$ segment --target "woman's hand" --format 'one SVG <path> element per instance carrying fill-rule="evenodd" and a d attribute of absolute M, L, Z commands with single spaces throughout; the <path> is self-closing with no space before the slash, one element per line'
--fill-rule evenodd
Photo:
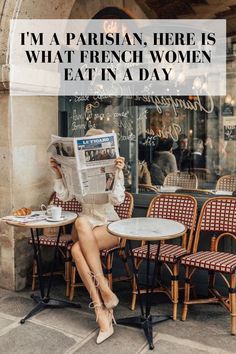
<path fill-rule="evenodd" d="M 50 166 L 52 170 L 55 174 L 57 179 L 63 178 L 62 177 L 62 175 L 60 171 L 59 166 L 55 159 L 52 157 L 51 156 L 49 163 L 50 161 Z"/>
<path fill-rule="evenodd" d="M 115 164 L 116 168 L 120 169 L 118 170 L 123 170 L 125 166 L 125 158 L 123 157 L 119 157 L 115 160 Z"/>

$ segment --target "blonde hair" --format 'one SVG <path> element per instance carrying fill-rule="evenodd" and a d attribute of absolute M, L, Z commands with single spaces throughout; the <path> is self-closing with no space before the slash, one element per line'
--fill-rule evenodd
<path fill-rule="evenodd" d="M 104 131 L 105 130 L 92 128 L 90 129 L 86 132 L 85 136 L 92 136 L 106 134 L 106 132 Z"/>

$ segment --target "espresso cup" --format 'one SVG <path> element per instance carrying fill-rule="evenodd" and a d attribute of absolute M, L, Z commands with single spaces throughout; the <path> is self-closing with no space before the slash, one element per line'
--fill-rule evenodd
<path fill-rule="evenodd" d="M 51 208 L 51 218 L 54 220 L 60 220 L 62 213 L 62 209 L 61 207 L 53 206 Z"/>
<path fill-rule="evenodd" d="M 45 215 L 49 217 L 52 217 L 52 215 L 51 211 L 52 207 L 57 207 L 54 205 L 49 205 L 47 206 L 44 204 L 41 205 L 41 210 L 44 211 L 45 211 Z"/>

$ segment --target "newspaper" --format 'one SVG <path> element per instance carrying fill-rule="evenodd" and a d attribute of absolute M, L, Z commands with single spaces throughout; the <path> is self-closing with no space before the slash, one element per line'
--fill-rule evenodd
<path fill-rule="evenodd" d="M 110 193 L 113 191 L 116 181 L 116 175 L 115 160 L 119 155 L 117 138 L 115 133 L 102 134 L 104 135 L 78 137 L 80 138 L 66 138 L 53 135 L 51 138 L 51 143 L 48 148 L 48 151 L 59 164 L 64 184 L 72 195 L 79 197 L 91 194 L 97 194 Z"/>
<path fill-rule="evenodd" d="M 15 216 L 11 215 L 0 218 L 0 220 L 5 221 L 11 221 L 19 223 L 19 224 L 34 223 L 45 220 L 46 218 L 45 213 L 44 215 L 40 214 L 31 214 L 33 215 L 24 216 L 18 217 L 20 216 Z"/>

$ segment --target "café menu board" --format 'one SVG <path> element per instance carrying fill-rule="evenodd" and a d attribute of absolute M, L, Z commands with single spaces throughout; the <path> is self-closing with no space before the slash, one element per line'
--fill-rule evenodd
<path fill-rule="evenodd" d="M 224 128 L 224 140 L 227 141 L 236 141 L 236 116 L 225 116 L 224 118 L 223 116 Z"/>

